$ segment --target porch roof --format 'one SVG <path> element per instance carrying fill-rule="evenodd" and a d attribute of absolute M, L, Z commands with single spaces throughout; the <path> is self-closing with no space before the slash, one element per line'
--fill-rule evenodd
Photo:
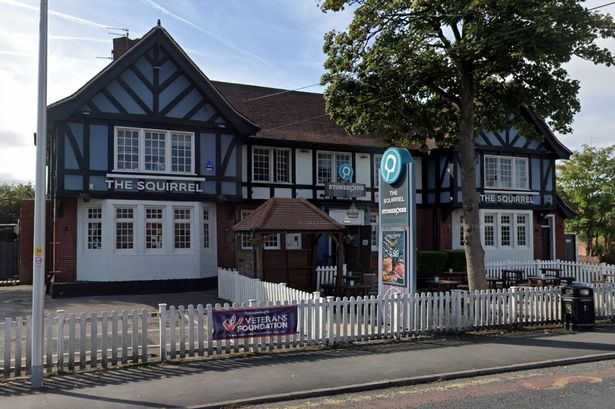
<path fill-rule="evenodd" d="M 256 231 L 267 232 L 278 232 L 282 231 L 293 232 L 342 232 L 346 227 L 333 219 L 321 210 L 306 200 L 301 198 L 279 198 L 273 197 L 260 206 L 247 217 L 233 227 L 233 231 L 238 232 Z"/>

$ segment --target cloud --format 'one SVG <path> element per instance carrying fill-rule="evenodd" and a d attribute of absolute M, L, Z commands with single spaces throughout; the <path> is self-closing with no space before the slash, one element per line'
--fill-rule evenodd
<path fill-rule="evenodd" d="M 75 16 L 53 10 L 48 10 L 48 15 L 55 16 L 64 20 L 67 21 L 96 28 L 108 28 L 110 25 L 96 22 Z M 35 6 L 15 0 L 0 0 L 0 4 L 5 4 L 11 6 L 18 7 L 31 10 L 38 12 L 40 11 L 39 6 Z"/>
<path fill-rule="evenodd" d="M 28 146 L 33 143 L 33 137 L 34 136 L 30 135 L 29 140 L 27 134 L 10 129 L 0 128 L 0 148 L 19 147 Z"/>

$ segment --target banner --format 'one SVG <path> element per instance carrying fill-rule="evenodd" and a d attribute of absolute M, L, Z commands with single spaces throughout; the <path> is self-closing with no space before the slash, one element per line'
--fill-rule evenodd
<path fill-rule="evenodd" d="M 226 339 L 250 337 L 258 337 L 274 335 L 285 335 L 297 332 L 297 305 L 287 306 L 241 309 L 229 310 L 216 310 L 212 311 L 212 317 L 214 328 L 213 339 Z"/>

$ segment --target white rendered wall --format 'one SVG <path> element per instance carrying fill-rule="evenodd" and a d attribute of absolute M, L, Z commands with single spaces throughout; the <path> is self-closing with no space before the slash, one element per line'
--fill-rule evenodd
<path fill-rule="evenodd" d="M 312 155 L 316 153 L 311 150 L 303 149 L 295 149 L 295 155 L 296 164 L 295 162 L 296 176 L 296 183 L 304 185 L 312 185 Z"/>
<path fill-rule="evenodd" d="M 77 281 L 117 281 L 196 278 L 217 276 L 216 208 L 214 204 L 191 202 L 134 201 L 120 200 L 93 200 L 87 203 L 79 202 L 77 215 L 78 219 L 77 235 Z M 115 223 L 114 212 L 117 205 L 134 207 L 136 215 L 134 222 L 134 248 L 129 250 L 115 250 Z M 163 249 L 145 249 L 145 206 L 153 206 L 164 207 L 163 236 Z M 173 206 L 192 208 L 191 237 L 191 249 L 175 249 L 173 241 Z M 102 249 L 87 250 L 87 208 L 97 205 L 102 207 Z M 209 209 L 209 217 L 210 249 L 203 249 L 203 208 Z"/>

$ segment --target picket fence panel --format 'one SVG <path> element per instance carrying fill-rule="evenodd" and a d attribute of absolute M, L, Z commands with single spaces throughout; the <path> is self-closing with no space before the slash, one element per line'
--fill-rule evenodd
<path fill-rule="evenodd" d="M 487 262 L 485 266 L 488 277 L 502 278 L 502 269 L 509 269 L 522 270 L 524 280 L 532 276 L 537 277 L 541 276 L 540 268 L 557 268 L 561 269 L 561 277 L 574 277 L 574 281 L 579 283 L 588 284 L 603 282 L 607 281 L 611 282 L 615 281 L 613 277 L 607 275 L 615 275 L 615 265 L 603 264 L 577 263 L 572 261 L 556 260 L 527 260 L 525 261 L 511 261 Z"/>
<path fill-rule="evenodd" d="M 60 373 L 71 372 L 77 369 L 93 369 L 124 364 L 130 361 L 134 363 L 148 361 L 152 355 L 148 349 L 153 347 L 148 339 L 148 329 L 154 325 L 157 332 L 157 319 L 146 309 L 139 310 L 122 311 L 121 315 L 114 311 L 110 316 L 107 312 L 86 314 L 67 314 L 59 309 L 55 314 L 47 313 L 44 318 L 43 351 L 43 364 L 46 373 Z M 0 325 L 0 350 L 2 374 L 5 377 L 29 374 L 31 369 L 31 316 L 25 317 L 7 318 Z"/>

